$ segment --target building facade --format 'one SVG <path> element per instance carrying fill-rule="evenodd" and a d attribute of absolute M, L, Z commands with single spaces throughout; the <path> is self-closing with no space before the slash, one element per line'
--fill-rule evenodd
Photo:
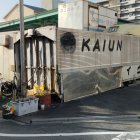
<path fill-rule="evenodd" d="M 50 10 L 58 8 L 58 4 L 63 2 L 63 0 L 42 0 L 42 7 L 47 10 Z"/>
<path fill-rule="evenodd" d="M 48 11 L 42 8 L 33 6 L 27 5 L 24 4 L 24 17 L 26 17 L 30 16 L 35 15 L 42 12 L 45 12 Z M 7 23 L 7 21 L 11 21 L 19 19 L 19 4 L 16 4 L 12 9 L 11 8 L 9 12 L 8 10 L 8 12 L 4 17 L 4 19 Z"/>
<path fill-rule="evenodd" d="M 122 19 L 130 21 L 137 23 L 140 23 L 140 0 L 103 0 L 99 2 L 98 3 L 98 4 L 103 6 L 106 7 L 111 8 L 118 11 L 118 17 L 120 17 Z"/>

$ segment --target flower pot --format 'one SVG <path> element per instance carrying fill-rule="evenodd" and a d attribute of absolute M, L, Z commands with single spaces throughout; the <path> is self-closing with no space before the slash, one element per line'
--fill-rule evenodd
<path fill-rule="evenodd" d="M 45 107 L 50 107 L 51 105 L 51 94 L 42 96 L 37 97 L 39 98 L 39 104 L 41 105 L 45 105 Z"/>

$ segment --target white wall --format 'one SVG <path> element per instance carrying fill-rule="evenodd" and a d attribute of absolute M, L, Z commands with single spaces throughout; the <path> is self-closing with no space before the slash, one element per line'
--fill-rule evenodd
<path fill-rule="evenodd" d="M 2 81 L 9 81 L 13 80 L 14 74 L 14 64 L 15 66 L 14 61 L 14 43 L 16 39 L 17 32 L 7 32 L 3 33 L 0 33 L 0 37 L 5 36 L 3 35 L 8 35 L 10 40 L 9 39 L 9 44 L 8 46 L 4 46 L 3 40 L 1 38 L 0 41 L 0 72 L 1 76 L 0 78 L 2 78 Z"/>

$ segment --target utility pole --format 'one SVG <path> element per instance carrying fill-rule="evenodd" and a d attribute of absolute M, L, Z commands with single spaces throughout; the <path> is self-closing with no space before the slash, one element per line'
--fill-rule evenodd
<path fill-rule="evenodd" d="M 21 83 L 21 95 L 25 97 L 26 95 L 26 88 L 25 81 L 26 83 L 25 78 L 25 51 L 24 36 L 24 4 L 23 0 L 19 0 L 19 5 L 20 9 L 19 7 L 20 11 L 19 9 L 20 15 L 20 54 L 21 68 L 21 75 L 20 73 L 21 81 L 20 79 Z"/>

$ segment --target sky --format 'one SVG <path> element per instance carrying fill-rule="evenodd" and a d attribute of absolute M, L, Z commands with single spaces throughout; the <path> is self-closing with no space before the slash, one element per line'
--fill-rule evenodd
<path fill-rule="evenodd" d="M 3 18 L 8 12 L 11 8 L 14 8 L 12 7 L 20 1 L 18 0 L 0 0 L 1 1 L 0 8 L 0 22 Z M 41 7 L 41 0 L 24 0 L 24 3 L 30 5 Z"/>
<path fill-rule="evenodd" d="M 19 2 L 19 0 L 0 0 L 1 1 L 0 8 L 0 21 L 4 21 L 2 20 L 3 18 L 13 6 Z M 41 0 L 24 0 L 24 3 L 29 5 L 38 6 L 36 7 L 41 7 Z M 97 0 L 91 0 L 94 2 L 99 1 Z"/>

